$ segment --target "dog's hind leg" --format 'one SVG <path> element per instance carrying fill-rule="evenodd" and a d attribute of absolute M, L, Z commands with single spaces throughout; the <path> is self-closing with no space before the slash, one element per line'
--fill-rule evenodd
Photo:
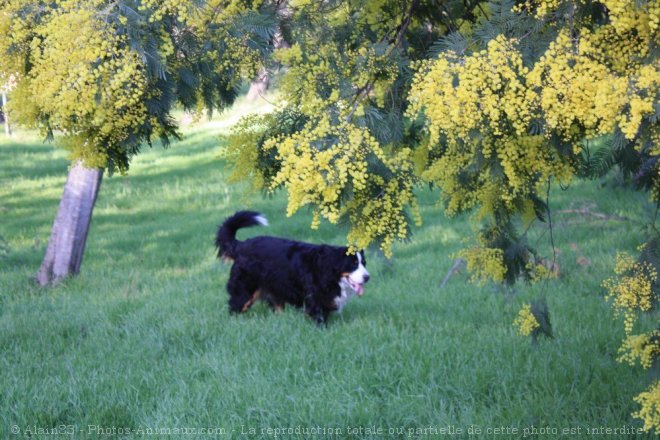
<path fill-rule="evenodd" d="M 272 295 L 268 294 L 265 295 L 261 297 L 268 303 L 270 307 L 274 312 L 279 313 L 283 312 L 285 307 L 285 303 L 282 301 L 276 300 Z"/>

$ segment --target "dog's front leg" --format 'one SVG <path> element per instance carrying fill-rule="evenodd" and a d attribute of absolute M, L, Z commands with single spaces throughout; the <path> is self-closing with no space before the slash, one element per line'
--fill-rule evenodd
<path fill-rule="evenodd" d="M 305 312 L 319 325 L 327 324 L 327 320 L 330 312 L 319 304 L 317 302 L 312 294 L 309 295 L 307 295 L 305 302 Z"/>
<path fill-rule="evenodd" d="M 319 280 L 313 275 L 317 272 L 316 264 L 315 253 L 311 253 L 307 256 L 311 258 L 306 261 L 305 269 L 300 272 L 299 275 L 304 294 L 304 309 L 307 315 L 313 319 L 318 325 L 322 325 L 326 323 L 329 315 L 329 311 L 320 301 L 322 292 L 319 286 Z"/>

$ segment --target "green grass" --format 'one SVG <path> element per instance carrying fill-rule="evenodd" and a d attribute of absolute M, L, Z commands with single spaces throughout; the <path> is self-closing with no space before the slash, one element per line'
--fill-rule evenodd
<path fill-rule="evenodd" d="M 550 429 L 550 433 L 526 438 L 594 438 L 585 434 L 586 428 L 641 426 L 630 414 L 638 408 L 632 400 L 647 384 L 645 371 L 616 362 L 617 350 L 623 336 L 622 323 L 613 319 L 600 282 L 610 275 L 616 250 L 633 251 L 643 238 L 644 196 L 612 182 L 574 183 L 568 190 L 554 189 L 554 240 L 560 249 L 561 278 L 537 286 L 519 285 L 511 292 L 468 284 L 464 273 L 453 277 L 444 289 L 438 288 L 452 261 L 450 256 L 472 232 L 466 217 L 446 219 L 435 205 L 437 193 L 419 189 L 425 225 L 415 230 L 411 241 L 395 246 L 395 258 L 389 263 L 371 249 L 367 254 L 372 279 L 363 297 L 354 300 L 324 328 L 318 328 L 295 309 L 276 315 L 260 304 L 243 316 L 228 316 L 225 288 L 229 267 L 214 260 L 213 233 L 220 220 L 239 209 L 258 209 L 270 219 L 270 228 L 241 231 L 241 237 L 265 233 L 309 241 L 343 244 L 345 229 L 327 224 L 312 232 L 308 212 L 286 219 L 284 194 L 269 199 L 245 196 L 242 188 L 228 184 L 218 136 L 225 133 L 235 114 L 185 128 L 185 139 L 168 149 L 146 149 L 135 161 L 128 176 L 106 177 L 101 188 L 80 276 L 47 290 L 36 287 L 31 280 L 40 265 L 69 165 L 63 152 L 27 136 L 0 141 L 0 438 L 15 438 L 11 430 L 61 429 L 67 438 L 276 438 L 267 428 L 338 428 L 343 435 L 285 435 L 277 438 L 443 438 L 441 428 L 464 431 L 449 438 L 521 438 L 523 428 Z M 511 325 L 522 303 L 542 295 L 546 296 L 556 337 L 534 346 Z M 220 428 L 224 435 L 148 435 L 149 429 Z M 531 230 L 531 242 L 549 256 L 548 229 L 540 223 Z M 606 220 L 562 211 L 591 205 L 591 211 L 624 216 L 631 220 Z M 520 435 L 466 434 L 469 427 L 516 427 Z M 142 429 L 144 433 L 99 435 L 97 429 Z M 580 429 L 581 435 L 561 435 L 563 429 Z M 582 255 L 591 263 L 585 268 L 575 262 Z M 381 427 L 383 436 L 366 432 Z M 606 435 L 610 438 L 632 438 L 627 435 Z"/>

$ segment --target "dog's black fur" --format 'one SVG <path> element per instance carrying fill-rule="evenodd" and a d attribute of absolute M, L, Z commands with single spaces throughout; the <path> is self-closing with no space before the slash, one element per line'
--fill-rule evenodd
<path fill-rule="evenodd" d="M 369 278 L 363 253 L 351 255 L 347 254 L 348 248 L 326 245 L 317 245 L 269 236 L 261 236 L 242 241 L 236 240 L 236 231 L 241 228 L 268 223 L 258 212 L 240 211 L 224 221 L 217 231 L 215 243 L 218 249 L 218 258 L 234 260 L 227 286 L 229 297 L 229 310 L 233 313 L 246 312 L 257 299 L 266 300 L 274 310 L 282 310 L 286 304 L 304 308 L 305 312 L 319 324 L 326 322 L 330 313 L 338 309 L 337 299 L 342 296 L 346 299 L 346 293 L 342 291 L 347 288 L 349 274 L 354 274 L 362 262 L 360 280 L 351 287 L 358 286 L 357 293 L 362 294 L 362 286 Z M 345 278 L 344 286 L 340 287 L 341 278 Z M 353 287 L 351 294 L 356 293 Z"/>

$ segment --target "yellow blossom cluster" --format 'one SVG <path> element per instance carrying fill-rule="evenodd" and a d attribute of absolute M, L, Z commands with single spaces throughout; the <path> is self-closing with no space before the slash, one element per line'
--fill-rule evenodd
<path fill-rule="evenodd" d="M 399 0 L 344 0 L 342 6 L 336 6 L 332 3 L 325 4 L 316 0 L 290 0 L 289 2 L 295 14 L 306 15 L 323 14 L 323 20 L 328 22 L 332 27 L 345 27 L 350 24 L 354 30 L 352 37 L 353 41 L 364 40 L 364 32 L 370 32 L 381 34 L 392 31 L 392 26 L 400 22 L 405 9 L 402 5 L 406 3 Z"/>
<path fill-rule="evenodd" d="M 223 152 L 225 157 L 233 166 L 232 172 L 228 179 L 233 182 L 247 181 L 252 191 L 272 191 L 277 185 L 273 183 L 273 179 L 280 169 L 280 163 L 277 157 L 277 148 L 263 148 L 265 142 L 276 135 L 283 135 L 295 133 L 304 128 L 307 118 L 299 112 L 289 107 L 285 107 L 276 111 L 263 114 L 250 114 L 243 117 L 235 124 L 227 141 L 227 145 Z"/>
<path fill-rule="evenodd" d="M 579 43 L 579 51 L 581 55 L 586 56 L 606 66 L 614 72 L 621 75 L 636 75 L 636 71 L 641 67 L 640 61 L 649 54 L 650 42 L 642 39 L 640 35 L 633 31 L 623 34 L 618 33 L 614 26 L 610 25 L 604 25 L 592 30 L 585 28 L 581 28 L 582 37 Z"/>
<path fill-rule="evenodd" d="M 541 262 L 535 261 L 529 261 L 526 265 L 526 269 L 530 276 L 530 282 L 538 282 L 553 278 L 558 278 L 558 272 L 555 267 L 552 267 L 553 265 L 551 261 L 543 260 Z"/>
<path fill-rule="evenodd" d="M 261 67 L 262 62 L 258 51 L 250 46 L 250 34 L 241 32 L 238 36 L 228 32 L 231 21 L 235 20 L 237 16 L 247 11 L 256 9 L 261 3 L 256 0 L 210 0 L 203 2 L 192 2 L 188 0 L 142 0 L 138 9 L 142 13 L 146 14 L 150 23 L 157 23 L 168 17 L 173 17 L 191 29 L 196 29 L 200 32 L 210 32 L 206 37 L 217 41 L 221 41 L 225 47 L 221 58 L 216 49 L 209 49 L 206 58 L 210 65 L 215 65 L 218 70 L 226 72 L 237 70 L 244 76 L 248 78 L 254 78 Z M 165 58 L 174 52 L 170 35 L 161 30 L 161 37 L 164 43 L 160 48 Z M 225 76 L 229 78 L 236 76 L 230 73 Z"/>
<path fill-rule="evenodd" d="M 266 168 L 260 159 L 262 151 L 259 140 L 263 137 L 263 132 L 274 120 L 271 114 L 261 115 L 255 114 L 251 114 L 243 117 L 235 124 L 228 139 L 227 146 L 223 152 L 226 159 L 233 164 L 233 168 L 228 180 L 232 182 L 247 181 L 252 190 L 264 190 L 269 184 L 264 175 Z"/>
<path fill-rule="evenodd" d="M 87 166 L 126 171 L 131 157 L 139 151 L 141 144 L 159 137 L 166 140 L 176 135 L 176 123 L 169 116 L 170 108 L 177 97 L 186 106 L 219 106 L 233 99 L 241 73 L 253 77 L 261 63 L 256 49 L 248 47 L 249 32 L 233 31 L 231 18 L 215 9 L 229 5 L 237 14 L 250 8 L 255 3 L 246 0 L 195 2 L 176 0 L 144 0 L 130 13 L 118 3 L 104 0 L 59 0 L 36 5 L 32 0 L 8 0 L 0 3 L 0 53 L 0 72 L 14 74 L 18 80 L 9 105 L 13 118 L 17 123 L 42 129 L 45 135 L 57 130 L 57 141 L 70 152 L 70 160 L 82 160 Z M 186 35 L 185 57 L 176 47 Z"/>
<path fill-rule="evenodd" d="M 468 270 L 471 274 L 470 280 L 482 285 L 489 281 L 500 283 L 504 281 L 507 269 L 504 263 L 504 254 L 502 249 L 479 246 L 469 248 L 460 250 L 457 254 L 457 256 L 466 260 Z"/>
<path fill-rule="evenodd" d="M 651 310 L 657 300 L 657 296 L 653 289 L 658 278 L 657 271 L 649 262 L 637 262 L 629 254 L 619 253 L 616 258 L 615 275 L 603 282 L 616 314 L 624 314 L 624 329 L 626 336 L 620 348 L 618 361 L 634 365 L 639 361 L 643 368 L 649 369 L 657 360 L 660 353 L 660 331 L 656 330 L 639 334 L 633 334 L 633 329 L 639 313 Z M 632 415 L 641 418 L 644 422 L 644 431 L 660 428 L 660 382 L 656 381 L 649 390 L 638 395 L 634 400 L 643 405 L 641 409 Z"/>
<path fill-rule="evenodd" d="M 654 113 L 660 88 L 660 62 L 642 63 L 655 35 L 658 2 L 614 2 L 606 2 L 613 24 L 560 31 L 543 56 L 528 68 L 524 65 L 517 41 L 498 36 L 489 42 L 486 49 L 467 56 L 444 53 L 437 59 L 420 63 L 409 97 L 409 116 L 423 114 L 428 132 L 429 159 L 421 177 L 441 186 L 448 214 L 479 207 L 481 218 L 503 207 L 509 212 L 518 211 L 538 189 L 538 185 L 551 177 L 559 181 L 568 182 L 574 174 L 572 155 L 580 153 L 582 139 L 612 134 L 618 128 L 629 141 L 637 138 L 643 120 Z M 527 1 L 520 8 L 532 9 L 541 16 L 553 11 L 562 3 L 558 0 Z M 573 145 L 573 151 L 561 154 L 548 141 L 553 134 Z M 543 124 L 541 129 L 533 129 L 531 122 Z"/>
<path fill-rule="evenodd" d="M 593 33 L 587 29 L 581 29 L 582 38 L 576 43 L 571 37 L 568 30 L 563 30 L 530 72 L 527 78 L 528 86 L 539 92 L 540 106 L 548 130 L 556 132 L 565 140 L 575 142 L 575 147 L 579 149 L 578 140 L 612 133 L 617 126 L 627 139 L 634 140 L 643 118 L 653 113 L 660 82 L 660 66 L 658 62 L 641 67 L 633 73 L 622 67 L 623 74 L 617 72 L 606 63 L 609 57 L 603 57 L 602 43 L 599 39 L 603 33 Z M 628 59 L 619 49 L 618 57 L 628 65 Z M 630 51 L 638 53 L 638 49 L 633 47 Z"/>
<path fill-rule="evenodd" d="M 282 163 L 280 171 L 272 183 L 272 190 L 282 184 L 286 184 L 289 194 L 287 214 L 291 215 L 304 205 L 311 203 L 318 206 L 316 212 L 334 223 L 339 219 L 341 192 L 349 182 L 358 191 L 365 189 L 367 164 L 365 158 L 367 150 L 362 142 L 369 141 L 364 132 L 356 127 L 347 124 L 342 127 L 332 126 L 326 117 L 314 122 L 314 126 L 285 138 L 273 138 L 266 142 L 264 149 L 276 148 L 277 154 Z M 327 138 L 332 138 L 330 146 L 325 143 Z"/>
<path fill-rule="evenodd" d="M 292 215 L 304 206 L 311 205 L 313 210 L 313 228 L 318 227 L 321 217 L 335 224 L 344 213 L 349 215 L 352 227 L 347 236 L 351 251 L 362 248 L 379 239 L 383 251 L 390 256 L 393 240 L 407 237 L 408 227 L 404 211 L 409 205 L 415 206 L 410 174 L 412 167 L 407 149 L 392 157 L 386 155 L 379 144 L 365 128 L 349 123 L 331 124 L 328 118 L 320 117 L 307 124 L 304 129 L 290 135 L 270 138 L 263 145 L 263 151 L 275 151 L 280 167 L 271 184 L 271 190 L 283 185 L 288 193 L 287 215 Z M 387 169 L 392 178 L 386 180 L 380 175 L 370 171 L 369 166 L 374 162 Z M 345 202 L 348 191 L 351 196 L 349 201 Z"/>
<path fill-rule="evenodd" d="M 529 71 L 523 64 L 521 55 L 516 49 L 516 42 L 500 36 L 489 42 L 487 49 L 467 57 L 445 54 L 436 60 L 423 63 L 415 77 L 410 95 L 409 115 L 423 114 L 427 124 L 429 155 L 434 157 L 422 174 L 423 179 L 439 184 L 449 215 L 478 206 L 481 211 L 479 217 L 489 216 L 502 207 L 511 213 L 519 211 L 536 191 L 536 187 L 552 176 L 560 180 L 569 180 L 573 173 L 572 164 L 548 146 L 544 135 L 529 135 L 529 127 L 532 120 L 539 117 L 539 96 L 525 83 Z"/>
<path fill-rule="evenodd" d="M 525 303 L 521 308 L 516 318 L 513 323 L 517 330 L 517 333 L 523 336 L 530 336 L 534 331 L 540 327 L 540 325 L 535 317 L 532 312 L 530 303 Z"/>
<path fill-rule="evenodd" d="M 532 11 L 533 16 L 539 19 L 543 19 L 549 14 L 555 11 L 559 5 L 564 1 L 562 0 L 527 0 L 517 5 L 512 9 L 516 12 L 522 12 L 523 10 Z"/>
<path fill-rule="evenodd" d="M 18 12 L 27 9 L 27 0 L 6 0 L 2 5 L 4 10 L 0 14 L 0 35 L 4 36 L 0 40 L 0 52 L 2 55 L 0 58 L 0 70 L 5 75 L 11 74 L 20 79 L 20 75 L 24 72 L 23 60 L 20 53 L 29 49 L 32 37 L 31 24 L 35 19 L 36 11 L 32 11 L 32 14 L 18 14 Z"/>
<path fill-rule="evenodd" d="M 371 243 L 380 241 L 380 247 L 388 258 L 392 256 L 392 247 L 394 240 L 404 240 L 408 235 L 408 222 L 405 213 L 409 207 L 415 223 L 419 226 L 422 222 L 418 204 L 413 192 L 412 165 L 410 158 L 410 150 L 405 149 L 391 156 L 386 156 L 381 148 L 377 148 L 372 151 L 381 162 L 390 172 L 392 176 L 389 181 L 376 174 L 370 174 L 368 178 L 368 187 L 366 191 L 356 192 L 353 199 L 346 204 L 352 227 L 348 234 L 347 239 L 352 250 L 364 249 Z"/>
<path fill-rule="evenodd" d="M 653 284 L 658 280 L 658 274 L 654 267 L 648 262 L 637 262 L 629 255 L 625 253 L 618 253 L 614 270 L 615 276 L 607 279 L 602 283 L 608 292 L 607 298 L 612 301 L 612 306 L 617 314 L 623 314 L 626 336 L 631 334 L 638 313 L 650 310 L 656 300 L 656 295 L 653 289 Z"/>
<path fill-rule="evenodd" d="M 426 138 L 414 155 L 418 171 L 422 179 L 439 186 L 447 215 L 477 209 L 475 220 L 498 223 L 520 217 L 527 226 L 538 212 L 539 193 L 545 189 L 550 180 L 568 184 L 573 179 L 584 140 L 621 133 L 644 154 L 660 154 L 658 125 L 651 122 L 660 96 L 660 60 L 647 58 L 657 34 L 653 23 L 658 2 L 613 2 L 610 14 L 620 22 L 597 25 L 586 19 L 560 30 L 543 55 L 533 62 L 524 61 L 519 41 L 500 35 L 489 41 L 485 49 L 470 54 L 443 52 L 435 59 L 419 63 L 409 96 L 408 117 L 421 117 L 425 124 Z M 515 9 L 533 11 L 540 17 L 554 12 L 563 2 L 558 0 L 536 1 L 531 0 Z M 652 198 L 660 194 L 659 179 L 655 179 L 651 191 Z M 614 3 L 626 3 L 625 7 L 615 8 Z M 631 24 L 625 26 L 627 16 Z M 643 26 L 648 32 L 639 31 Z"/>
<path fill-rule="evenodd" d="M 648 40 L 652 38 L 657 34 L 660 23 L 660 3 L 653 0 L 642 1 L 616 0 L 600 0 L 601 3 L 607 7 L 611 23 L 618 33 L 624 34 L 632 30 L 643 39 Z"/>
<path fill-rule="evenodd" d="M 647 369 L 651 367 L 653 362 L 660 354 L 660 331 L 653 331 L 636 335 L 628 335 L 619 349 L 620 356 L 618 359 L 619 362 L 626 362 L 632 366 L 639 360 L 640 364 Z"/>
<path fill-rule="evenodd" d="M 328 106 L 333 105 L 347 107 L 345 102 L 340 103 L 340 97 L 339 84 L 342 73 L 347 74 L 348 67 L 341 61 L 341 54 L 336 46 L 328 44 L 314 50 L 310 54 L 305 47 L 305 54 L 303 58 L 303 49 L 298 45 L 294 45 L 290 48 L 281 49 L 275 54 L 278 60 L 290 66 L 287 74 L 283 80 L 281 85 L 283 93 L 289 96 L 296 102 L 300 102 L 300 110 L 308 115 L 323 110 Z M 344 69 L 343 73 L 337 69 Z"/>
<path fill-rule="evenodd" d="M 30 46 L 34 63 L 30 71 L 17 86 L 12 104 L 29 111 L 16 111 L 18 121 L 27 124 L 34 123 L 34 113 L 38 111 L 49 116 L 49 124 L 62 130 L 67 140 L 64 145 L 72 150 L 72 156 L 84 160 L 90 167 L 105 167 L 107 160 L 107 144 L 116 145 L 143 124 L 148 115 L 144 102 L 147 91 L 147 81 L 141 60 L 137 54 L 129 49 L 124 38 L 115 34 L 96 15 L 93 2 L 89 3 L 90 8 L 79 8 L 79 2 L 62 2 L 61 8 L 52 11 L 49 19 L 33 31 Z"/>
<path fill-rule="evenodd" d="M 660 5 L 657 1 L 651 0 L 632 1 L 628 0 L 601 0 L 598 2 L 606 7 L 610 23 L 619 34 L 627 34 L 632 31 L 644 39 L 648 40 L 654 36 L 660 26 Z M 521 12 L 524 10 L 531 11 L 533 16 L 539 19 L 543 19 L 548 15 L 555 12 L 565 0 L 527 0 L 514 7 L 514 12 Z M 587 0 L 578 0 L 573 3 L 580 4 L 584 4 Z"/>
<path fill-rule="evenodd" d="M 634 398 L 635 401 L 641 405 L 640 411 L 633 413 L 633 417 L 642 419 L 644 422 L 643 430 L 648 432 L 654 429 L 657 434 L 659 432 L 660 424 L 660 381 L 655 381 L 649 388 L 647 391 L 643 392 Z"/>
<path fill-rule="evenodd" d="M 218 69 L 223 72 L 225 77 L 240 80 L 240 77 L 248 78 L 255 78 L 262 65 L 260 54 L 256 49 L 252 49 L 247 43 L 251 35 L 246 34 L 239 37 L 234 36 L 227 32 L 223 32 L 218 37 L 222 38 L 223 42 L 226 46 L 221 58 L 218 63 Z M 240 76 L 230 73 L 234 70 L 240 72 Z M 209 53 L 209 59 L 218 55 L 214 53 Z M 238 85 L 238 80 L 236 83 L 231 86 Z"/>
<path fill-rule="evenodd" d="M 193 3 L 188 0 L 142 0 L 138 8 L 138 10 L 143 12 L 148 11 L 150 12 L 148 20 L 153 23 L 161 21 L 166 16 L 176 16 L 179 21 L 186 22 L 191 16 L 194 8 Z"/>

